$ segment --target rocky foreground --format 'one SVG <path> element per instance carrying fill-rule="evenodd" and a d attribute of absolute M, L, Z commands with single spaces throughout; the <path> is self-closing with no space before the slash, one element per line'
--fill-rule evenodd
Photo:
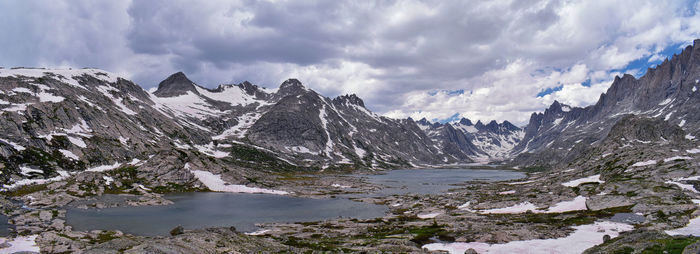
<path fill-rule="evenodd" d="M 156 191 L 129 182 L 128 167 L 98 172 L 86 172 L 42 186 L 30 186 L 5 193 L 2 206 L 14 227 L 14 238 L 37 244 L 42 252 L 53 253 L 72 252 L 95 253 L 247 253 L 298 252 L 392 252 L 421 253 L 447 251 L 454 253 L 510 250 L 526 247 L 533 252 L 535 242 L 555 251 L 560 248 L 580 247 L 576 252 L 596 253 L 640 253 L 644 251 L 678 253 L 696 253 L 700 248 L 697 219 L 700 215 L 700 174 L 697 170 L 700 150 L 690 145 L 683 147 L 658 139 L 649 142 L 621 141 L 607 146 L 573 163 L 567 168 L 552 171 L 530 172 L 528 178 L 503 182 L 466 182 L 445 193 L 425 195 L 411 194 L 361 198 L 355 201 L 386 205 L 390 212 L 383 217 L 367 220 L 342 218 L 316 222 L 263 224 L 260 231 L 246 234 L 229 227 L 191 230 L 174 229 L 171 236 L 147 237 L 130 235 L 117 231 L 78 232 L 65 224 L 65 206 L 72 203 L 88 209 L 128 205 L 169 205 L 169 201 Z M 329 173 L 299 175 L 295 174 L 276 173 L 258 179 L 262 186 L 271 181 L 278 184 L 266 187 L 287 191 L 293 195 L 324 198 L 355 193 L 367 193 L 382 188 L 366 181 L 363 177 Z M 117 193 L 129 197 L 119 202 L 98 202 L 93 198 L 106 193 Z M 188 191 L 207 191 L 206 185 L 191 185 L 180 189 Z M 110 187 L 105 188 L 105 176 L 112 179 L 111 186 L 120 185 L 119 193 Z M 617 214 L 627 214 L 628 219 L 610 219 Z"/>

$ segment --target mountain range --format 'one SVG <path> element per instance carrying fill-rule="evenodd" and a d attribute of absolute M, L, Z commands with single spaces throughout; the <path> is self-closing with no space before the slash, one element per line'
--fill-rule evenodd
<path fill-rule="evenodd" d="M 184 163 L 192 158 L 242 168 L 263 167 L 290 170 L 318 170 L 351 168 L 384 169 L 433 165 L 499 161 L 521 167 L 552 167 L 569 162 L 602 145 L 615 126 L 629 122 L 632 142 L 647 142 L 647 128 L 629 117 L 660 120 L 679 128 L 684 138 L 667 142 L 694 142 L 699 132 L 700 114 L 695 113 L 700 98 L 697 94 L 700 77 L 700 39 L 638 79 L 630 75 L 619 76 L 594 105 L 583 108 L 569 106 L 556 101 L 542 113 L 534 113 L 523 129 L 508 122 L 473 123 L 467 118 L 447 123 L 433 123 L 425 119 L 394 119 L 381 116 L 367 109 L 362 99 L 353 94 L 330 98 L 322 96 L 295 79 L 288 79 L 275 89 L 263 88 L 248 82 L 221 85 L 214 89 L 206 88 L 193 82 L 181 71 L 164 79 L 153 92 L 146 91 L 131 81 L 99 69 L 77 69 L 61 70 L 22 68 L 0 69 L 0 182 L 11 183 L 29 179 L 59 177 L 63 174 L 108 166 L 149 164 L 162 166 L 166 158 L 177 157 Z M 166 179 L 183 177 L 168 170 L 158 173 Z"/>

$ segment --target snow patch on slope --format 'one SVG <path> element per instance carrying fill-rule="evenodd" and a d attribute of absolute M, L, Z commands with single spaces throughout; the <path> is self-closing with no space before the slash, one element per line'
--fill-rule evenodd
<path fill-rule="evenodd" d="M 212 173 L 207 171 L 197 170 L 190 170 L 200 182 L 201 182 L 208 188 L 213 191 L 222 192 L 245 193 L 261 193 L 283 195 L 290 194 L 285 191 L 272 190 L 254 187 L 248 187 L 244 185 L 233 185 L 226 182 L 221 179 L 221 175 L 216 175 Z"/>
<path fill-rule="evenodd" d="M 604 181 L 600 180 L 600 174 L 596 174 L 598 175 L 595 175 L 583 178 L 573 180 L 568 182 L 562 183 L 563 186 L 570 187 L 575 187 L 580 185 L 581 184 L 586 183 L 590 183 L 594 182 L 599 183 L 604 183 Z"/>

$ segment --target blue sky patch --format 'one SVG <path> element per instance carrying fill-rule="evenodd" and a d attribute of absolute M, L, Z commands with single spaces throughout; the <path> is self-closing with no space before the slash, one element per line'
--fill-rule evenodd
<path fill-rule="evenodd" d="M 460 120 L 460 114 L 458 113 L 456 113 L 454 114 L 448 118 L 444 119 L 437 119 L 437 118 L 432 120 L 432 122 L 438 122 L 442 124 L 449 123 L 447 122 L 452 122 Z"/>
<path fill-rule="evenodd" d="M 547 88 L 542 91 L 540 91 L 537 95 L 537 97 L 542 97 L 546 95 L 550 94 L 554 92 L 559 91 L 563 89 L 563 85 L 559 85 L 559 86 L 552 88 Z"/>

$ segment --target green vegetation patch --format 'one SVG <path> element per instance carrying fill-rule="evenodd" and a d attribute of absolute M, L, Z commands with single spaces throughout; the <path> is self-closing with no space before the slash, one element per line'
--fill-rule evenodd
<path fill-rule="evenodd" d="M 596 211 L 585 210 L 587 211 L 573 211 L 559 214 L 557 213 L 526 213 L 519 215 L 515 215 L 510 214 L 504 215 L 488 215 L 497 218 L 498 224 L 528 223 L 526 224 L 544 224 L 553 225 L 559 227 L 565 227 L 582 225 L 594 223 L 597 220 L 604 218 L 609 218 L 618 213 L 627 213 L 632 212 L 633 205 L 628 206 L 615 207 Z"/>
<path fill-rule="evenodd" d="M 90 240 L 90 243 L 93 244 L 98 244 L 107 242 L 117 238 L 120 238 L 116 236 L 116 232 L 110 231 L 105 231 L 107 232 L 102 232 L 95 238 Z"/>
<path fill-rule="evenodd" d="M 339 239 L 331 238 L 317 238 L 313 241 L 308 241 L 292 236 L 291 235 L 288 239 L 282 242 L 283 244 L 294 247 L 301 248 L 309 249 L 317 251 L 330 252 L 338 253 L 339 252 L 348 252 L 349 250 L 345 248 L 337 247 L 342 243 Z M 310 251 L 306 253 L 313 253 Z"/>
<path fill-rule="evenodd" d="M 11 190 L 9 190 L 5 192 L 0 192 L 7 196 L 14 197 L 22 196 L 33 193 L 41 191 L 46 190 L 48 184 L 34 184 L 30 185 L 25 185 L 17 187 Z"/>
<path fill-rule="evenodd" d="M 655 244 L 652 246 L 644 249 L 641 253 L 644 254 L 665 253 L 672 254 L 681 254 L 685 248 L 685 247 L 698 241 L 699 238 L 693 237 L 686 237 L 682 238 L 674 238 L 654 240 Z"/>
<path fill-rule="evenodd" d="M 164 186 L 157 186 L 152 188 L 153 192 L 161 194 L 170 193 L 195 192 L 207 192 L 210 190 L 202 188 L 197 188 L 192 186 L 174 183 L 169 182 Z"/>
<path fill-rule="evenodd" d="M 432 242 L 431 238 L 437 238 L 442 241 L 447 241 L 452 242 L 456 239 L 450 235 L 448 231 L 444 227 L 444 225 L 438 225 L 434 220 L 432 225 L 417 228 L 413 228 L 409 229 L 410 233 L 416 235 L 410 240 L 420 246 Z"/>

